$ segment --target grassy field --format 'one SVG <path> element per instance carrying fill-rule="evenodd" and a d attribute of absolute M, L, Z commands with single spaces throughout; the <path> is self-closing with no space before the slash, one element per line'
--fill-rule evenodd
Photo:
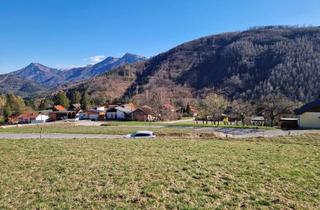
<path fill-rule="evenodd" d="M 193 129 L 182 127 L 153 126 L 149 127 L 150 126 L 140 126 L 142 127 L 131 125 L 133 126 L 119 126 L 115 125 L 109 126 L 111 125 L 105 126 L 83 126 L 68 124 L 57 124 L 55 125 L 47 125 L 43 126 L 41 125 L 21 127 L 4 128 L 0 129 L 0 133 L 41 133 L 39 132 L 46 133 L 58 133 L 81 134 L 108 134 L 123 135 L 134 132 L 140 130 L 151 130 L 156 133 L 160 137 L 179 137 L 192 138 L 196 137 L 200 135 L 205 135 L 213 138 L 214 134 L 207 133 L 197 132 Z"/>
<path fill-rule="evenodd" d="M 252 209 L 320 209 L 320 137 L 313 135 L 308 136 L 276 138 L 267 140 L 257 139 L 237 141 L 215 140 L 171 140 L 161 139 L 153 141 L 147 140 L 6 140 L 0 139 L 0 209 L 105 209 L 116 208 L 139 209 L 143 208 L 152 209 L 233 209 L 237 208 Z"/>
<path fill-rule="evenodd" d="M 260 128 L 258 129 L 268 130 L 273 129 L 275 128 L 264 126 L 255 126 L 249 125 L 243 126 L 239 124 L 240 125 L 226 125 L 221 122 L 220 121 L 219 126 L 217 123 L 215 124 L 209 121 L 206 123 L 201 121 L 195 122 L 197 121 L 183 121 L 179 122 L 179 121 L 172 122 L 168 121 L 158 122 L 148 122 L 128 121 L 109 121 L 105 123 L 106 125 L 119 126 L 151 126 L 149 125 L 155 126 L 159 125 L 171 127 L 178 127 L 176 126 L 185 127 L 216 127 L 235 128 L 240 128 L 253 129 Z M 188 118 L 186 118 L 190 120 L 192 119 Z"/>
<path fill-rule="evenodd" d="M 214 136 L 213 131 L 209 132 L 205 130 L 201 131 L 197 128 L 217 127 L 216 125 L 210 124 L 194 124 L 194 122 L 167 123 L 165 122 L 130 122 L 132 121 L 124 122 L 115 121 L 113 122 L 106 122 L 100 126 L 91 126 L 77 125 L 73 123 L 63 123 L 40 125 L 25 126 L 21 127 L 0 128 L 0 133 L 58 133 L 81 134 L 118 134 L 123 135 L 134 132 L 140 130 L 151 130 L 161 137 L 190 137 L 194 138 L 200 135 L 202 136 L 212 137 Z M 221 126 L 219 127 L 240 128 L 244 128 L 248 129 L 257 127 L 248 126 L 244 127 L 236 126 Z M 260 130 L 266 130 L 272 128 L 259 127 Z"/>

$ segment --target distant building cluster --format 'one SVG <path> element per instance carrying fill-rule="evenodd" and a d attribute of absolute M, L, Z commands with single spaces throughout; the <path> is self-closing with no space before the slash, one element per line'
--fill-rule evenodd
<path fill-rule="evenodd" d="M 36 113 L 34 112 L 27 112 L 17 115 L 13 115 L 8 118 L 8 124 L 27 124 L 31 123 L 33 124 L 67 120 L 80 120 L 103 121 L 157 121 L 162 119 L 161 114 L 157 113 L 153 108 L 146 105 L 138 106 L 133 103 L 128 103 L 126 104 L 110 105 L 94 107 L 87 110 L 81 110 L 81 104 L 72 104 L 68 109 L 61 105 L 55 105 L 49 110 L 43 110 Z M 320 98 L 310 103 L 305 104 L 300 108 L 294 110 L 296 117 L 284 117 L 280 118 L 280 126 L 284 129 L 320 129 Z M 210 121 L 221 122 L 226 124 L 232 121 L 240 120 L 222 113 L 217 119 L 200 119 L 196 117 L 196 122 L 201 121 Z M 259 126 L 264 126 L 267 124 L 264 116 L 252 116 L 250 119 L 250 125 Z M 167 112 L 172 113 L 178 112 L 172 104 L 164 104 L 160 107 Z M 193 116 L 197 116 L 197 110 L 192 107 Z"/>
<path fill-rule="evenodd" d="M 27 112 L 22 114 L 10 116 L 8 122 L 10 124 L 42 123 L 49 122 L 65 120 L 83 120 L 102 121 L 106 120 L 131 121 L 155 121 L 160 119 L 160 115 L 159 117 L 152 108 L 146 105 L 138 106 L 132 103 L 127 104 L 113 105 L 100 106 L 96 107 L 86 110 L 81 110 L 81 104 L 72 104 L 68 109 L 61 105 L 57 105 L 53 106 L 51 110 L 43 110 L 36 113 L 32 112 Z M 170 105 L 165 105 L 170 111 L 175 112 L 174 106 Z"/>

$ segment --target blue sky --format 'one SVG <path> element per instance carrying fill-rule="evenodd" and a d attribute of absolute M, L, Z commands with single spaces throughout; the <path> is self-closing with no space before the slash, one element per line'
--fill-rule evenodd
<path fill-rule="evenodd" d="M 95 56 L 120 56 L 126 52 L 134 53 L 147 56 L 151 56 L 167 50 L 181 43 L 203 36 L 223 32 L 244 30 L 253 26 L 272 25 L 320 25 L 320 0 L 158 0 L 26 0 L 0 0 L 0 74 L 21 68 L 32 62 L 38 62 L 51 67 L 65 68 L 84 65 L 93 62 Z"/>

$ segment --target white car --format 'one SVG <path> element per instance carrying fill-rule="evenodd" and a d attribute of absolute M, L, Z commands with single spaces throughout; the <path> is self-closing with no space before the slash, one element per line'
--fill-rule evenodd
<path fill-rule="evenodd" d="M 157 136 L 151 131 L 138 131 L 132 134 L 130 134 L 123 136 L 126 138 L 154 138 Z"/>

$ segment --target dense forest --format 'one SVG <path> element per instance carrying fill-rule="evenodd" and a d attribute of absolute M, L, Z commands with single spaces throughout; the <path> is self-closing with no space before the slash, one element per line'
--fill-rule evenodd
<path fill-rule="evenodd" d="M 208 91 L 218 92 L 230 99 L 255 100 L 270 95 L 283 95 L 294 101 L 306 102 L 319 97 L 320 82 L 318 80 L 320 73 L 318 69 L 320 65 L 320 27 L 301 27 L 271 26 L 269 27 L 253 28 L 246 31 L 220 34 L 206 37 L 183 44 L 166 52 L 153 57 L 139 65 L 135 64 L 127 65 L 92 80 L 85 81 L 77 86 L 72 85 L 72 89 L 80 88 L 88 91 L 94 96 L 105 95 L 112 97 L 131 98 L 160 88 L 174 98 L 181 96 L 197 98 L 206 95 Z M 121 83 L 109 83 L 118 79 Z M 111 90 L 117 90 L 117 94 L 113 94 Z"/>

